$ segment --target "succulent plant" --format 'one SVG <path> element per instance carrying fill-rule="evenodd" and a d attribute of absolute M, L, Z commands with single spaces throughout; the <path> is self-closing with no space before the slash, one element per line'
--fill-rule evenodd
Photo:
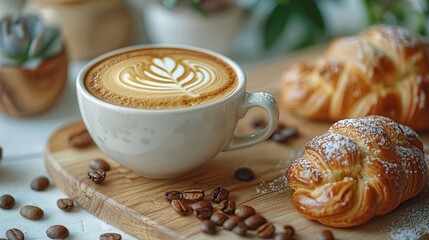
<path fill-rule="evenodd" d="M 41 62 L 46 59 L 54 56 L 62 50 L 62 41 L 58 27 L 45 25 L 38 16 L 31 14 L 18 14 L 20 15 L 6 16 L 0 19 L 0 66 L 31 68 L 37 68 Z"/>

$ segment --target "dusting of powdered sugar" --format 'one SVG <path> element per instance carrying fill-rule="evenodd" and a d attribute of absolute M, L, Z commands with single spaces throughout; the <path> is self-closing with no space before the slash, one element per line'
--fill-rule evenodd
<path fill-rule="evenodd" d="M 286 169 L 290 166 L 291 162 L 299 157 L 303 155 L 303 149 L 298 149 L 290 152 L 288 156 L 284 159 L 278 162 L 275 166 L 276 169 L 280 169 L 279 172 L 280 176 L 277 177 L 273 179 L 267 180 L 265 180 L 259 183 L 258 184 L 255 188 L 256 193 L 261 194 L 265 194 L 273 192 L 283 192 L 289 189 L 288 183 L 287 179 L 285 175 Z"/>
<path fill-rule="evenodd" d="M 418 195 L 412 199 L 409 200 L 410 202 L 408 207 L 392 213 L 394 215 L 392 219 L 381 229 L 389 234 L 389 239 L 394 240 L 412 240 L 429 239 L 429 189 L 428 184 L 423 192 Z"/>

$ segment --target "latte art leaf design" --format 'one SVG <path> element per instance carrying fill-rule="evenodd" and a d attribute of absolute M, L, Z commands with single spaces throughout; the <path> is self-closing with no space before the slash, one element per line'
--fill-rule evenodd
<path fill-rule="evenodd" d="M 154 92 L 174 94 L 184 94 L 192 97 L 196 97 L 200 96 L 199 91 L 212 85 L 219 74 L 213 67 L 205 63 L 191 60 L 185 60 L 177 61 L 169 57 L 161 58 L 154 58 L 149 66 L 144 66 L 140 63 L 127 67 L 118 73 L 117 81 L 124 86 L 136 90 L 140 90 Z"/>

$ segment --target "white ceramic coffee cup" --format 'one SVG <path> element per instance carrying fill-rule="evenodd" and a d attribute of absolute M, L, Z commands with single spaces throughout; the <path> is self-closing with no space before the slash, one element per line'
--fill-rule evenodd
<path fill-rule="evenodd" d="M 238 64 L 223 55 L 201 48 L 177 45 L 139 45 L 120 49 L 101 55 L 86 65 L 80 72 L 77 78 L 77 94 L 80 111 L 84 122 L 90 134 L 98 147 L 114 160 L 123 166 L 143 176 L 151 178 L 170 178 L 179 176 L 201 165 L 221 152 L 248 147 L 265 140 L 270 136 L 276 127 L 278 119 L 278 111 L 277 104 L 273 96 L 264 92 L 249 93 L 245 92 L 246 84 L 246 77 L 244 72 Z M 172 47 L 203 52 L 220 58 L 234 69 L 238 77 L 238 84 L 233 93 L 226 97 L 209 103 L 185 108 L 151 110 L 120 106 L 105 102 L 91 95 L 85 87 L 84 77 L 89 68 L 101 60 L 116 54 L 132 50 L 153 47 Z M 247 111 L 253 107 L 261 107 L 268 113 L 268 123 L 266 127 L 251 134 L 237 136 L 234 133 L 239 119 L 243 118 Z"/>

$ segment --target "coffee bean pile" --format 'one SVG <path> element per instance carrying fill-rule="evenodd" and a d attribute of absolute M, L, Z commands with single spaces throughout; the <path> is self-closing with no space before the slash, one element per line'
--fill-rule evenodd
<path fill-rule="evenodd" d="M 110 166 L 106 160 L 100 158 L 96 158 L 96 159 L 91 160 L 89 164 L 89 168 L 93 171 L 88 172 L 87 174 L 89 179 L 93 182 L 97 184 L 99 184 L 105 180 L 106 176 L 106 172 L 110 170 Z"/>
<path fill-rule="evenodd" d="M 19 212 L 21 216 L 29 220 L 36 221 L 43 219 L 45 215 L 44 211 L 40 207 L 32 205 L 26 205 L 20 208 Z M 54 225 L 47 228 L 46 233 L 47 237 L 54 239 L 63 239 L 69 237 L 69 230 L 64 225 Z M 40 176 L 33 179 L 30 184 L 30 188 L 36 191 L 44 191 L 48 189 L 50 185 L 49 179 L 44 176 Z M 0 208 L 6 210 L 10 210 L 14 208 L 16 203 L 15 198 L 9 194 L 5 194 L 0 197 Z M 75 206 L 73 199 L 68 198 L 57 199 L 57 206 L 61 211 L 70 212 Z M 13 228 L 8 230 L 5 232 L 7 240 L 24 240 L 25 236 L 21 229 Z M 110 168 L 107 162 L 101 159 L 94 159 L 90 164 L 90 168 L 99 171 L 109 170 Z M 104 233 L 99 236 L 99 240 L 121 240 L 122 236 L 117 233 Z M 187 197 L 193 194 L 192 192 L 187 192 Z M 0 156 L 2 151 L 0 146 Z M 0 236 L 0 240 L 5 239 Z"/>
<path fill-rule="evenodd" d="M 200 227 L 201 232 L 211 235 L 216 234 L 218 227 L 222 227 L 224 230 L 231 231 L 240 236 L 246 236 L 249 231 L 254 231 L 258 237 L 266 239 L 275 237 L 275 239 L 293 239 L 295 232 L 292 226 L 285 226 L 284 231 L 276 234 L 275 226 L 264 217 L 256 212 L 254 208 L 248 205 L 237 205 L 235 201 L 229 198 L 230 193 L 227 189 L 220 187 L 215 187 L 208 196 L 211 201 L 204 199 L 206 193 L 201 189 L 189 189 L 182 191 L 173 191 L 165 192 L 164 196 L 170 203 L 175 212 L 182 216 L 193 214 L 197 219 L 201 220 Z M 212 203 L 218 204 L 216 209 Z"/>
<path fill-rule="evenodd" d="M 272 140 L 279 143 L 285 143 L 289 141 L 291 139 L 298 136 L 298 132 L 297 129 L 288 127 L 284 126 L 286 125 L 279 124 L 273 133 L 269 138 L 269 140 Z M 251 124 L 253 128 L 257 129 L 261 129 L 266 127 L 266 123 L 263 118 L 259 117 L 256 117 L 251 120 Z"/>

